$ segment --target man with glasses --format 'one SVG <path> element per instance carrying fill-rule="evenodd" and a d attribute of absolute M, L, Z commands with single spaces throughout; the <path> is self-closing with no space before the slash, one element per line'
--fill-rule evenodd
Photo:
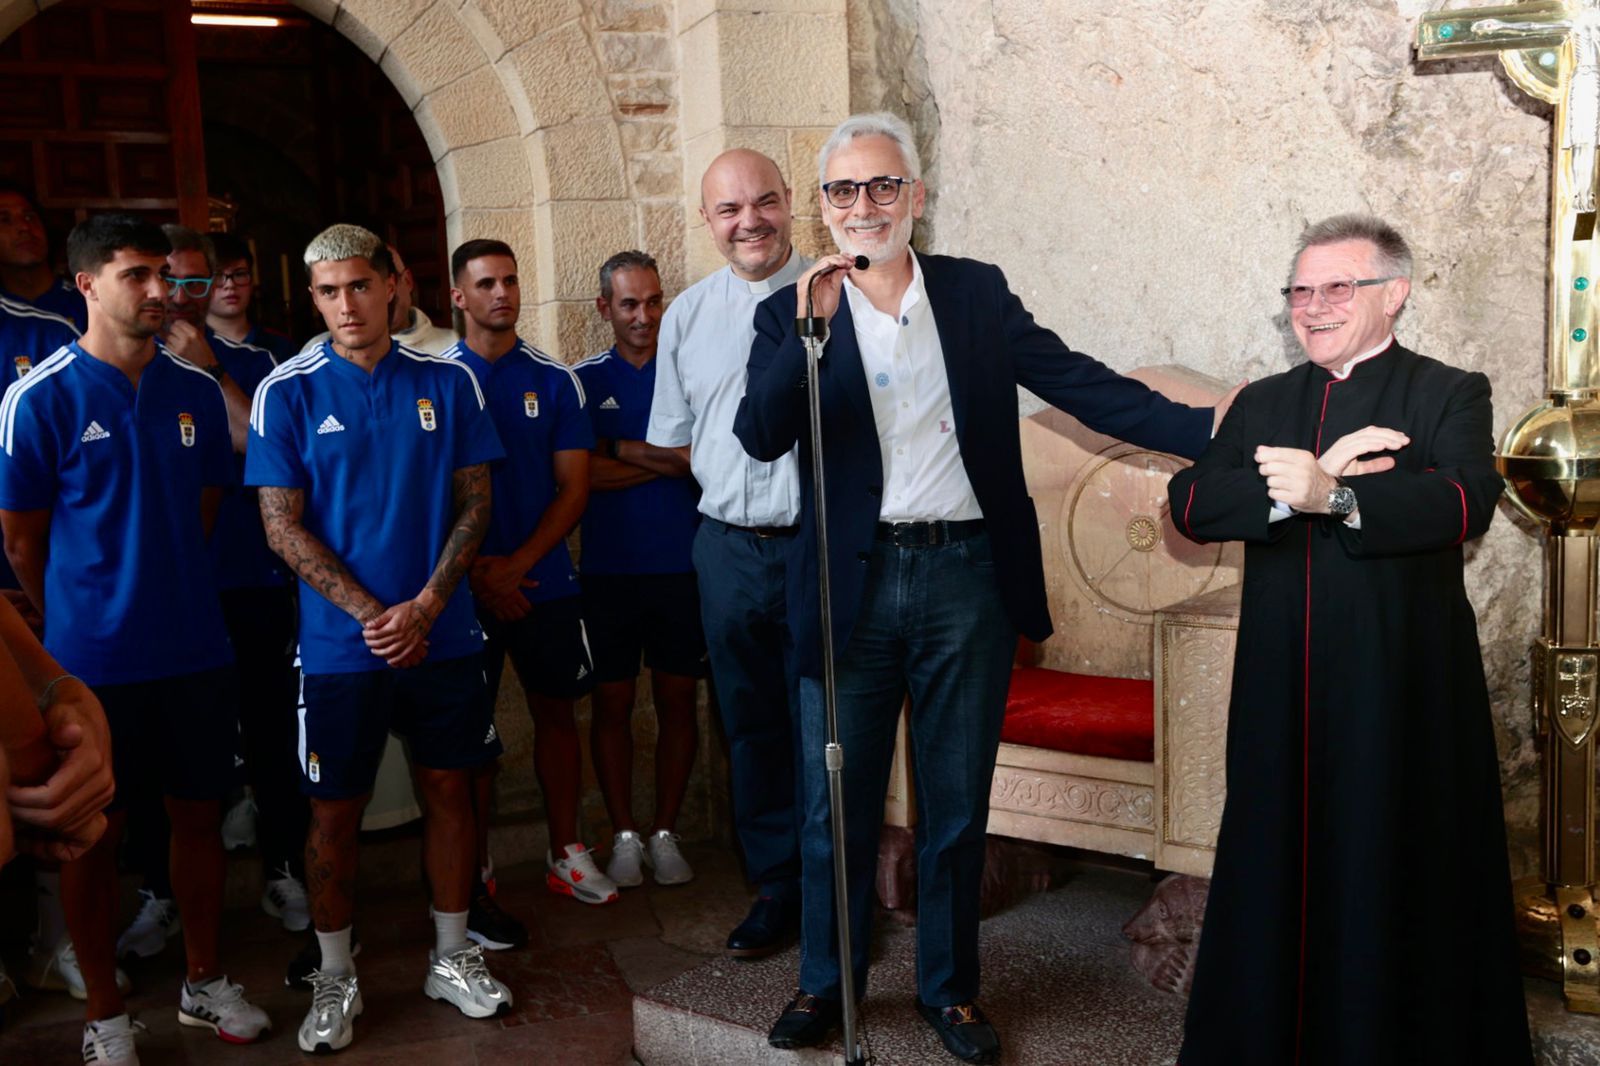
<path fill-rule="evenodd" d="M 734 430 L 754 458 L 773 459 L 809 437 L 805 358 L 794 324 L 813 287 L 815 316 L 832 321 L 820 372 L 839 729 L 844 749 L 849 906 L 857 996 L 865 996 L 874 863 L 902 699 L 910 693 L 912 755 L 923 787 L 918 794 L 918 1009 L 952 1053 L 969 1062 L 997 1062 L 1000 1040 L 977 1007 L 979 898 L 990 790 L 1017 633 L 1039 642 L 1051 634 L 1037 519 L 1023 479 L 1017 389 L 1023 386 L 1099 431 L 1157 450 L 1193 457 L 1201 452 L 1222 410 L 1184 408 L 1075 351 L 1033 321 L 996 267 L 968 260 L 915 254 L 908 244 L 925 202 L 916 147 L 903 119 L 873 113 L 849 118 L 830 135 L 819 154 L 821 212 L 841 253 L 826 257 L 757 310 L 746 394 Z M 802 525 L 790 563 L 787 603 L 800 661 L 803 905 L 799 990 L 768 1036 L 777 1048 L 820 1044 L 841 1016 L 841 989 L 832 888 L 833 860 L 824 742 L 815 522 L 809 451 L 802 451 Z"/>
<path fill-rule="evenodd" d="M 793 651 L 783 603 L 785 561 L 797 529 L 799 487 L 795 456 L 787 448 L 764 462 L 750 458 L 733 435 L 734 414 L 744 391 L 754 309 L 769 294 L 790 283 L 810 264 L 791 244 L 791 194 L 777 165 L 759 152 L 735 148 L 715 158 L 702 177 L 700 215 L 727 266 L 689 287 L 672 302 L 661 319 L 647 444 L 679 451 L 702 490 L 698 511 L 704 516 L 691 547 L 715 694 L 728 744 L 734 821 L 748 878 L 757 885 L 757 897 L 744 921 L 727 937 L 727 951 L 736 958 L 764 957 L 784 946 L 799 926 L 800 896 Z"/>
<path fill-rule="evenodd" d="M 248 242 L 234 234 L 218 233 L 209 235 L 215 252 L 216 270 L 211 300 L 205 322 L 217 334 L 229 340 L 267 349 L 278 363 L 292 357 L 300 349 L 287 337 L 253 322 L 251 317 L 254 292 L 254 255 Z"/>
<path fill-rule="evenodd" d="M 180 994 L 179 1022 L 213 1029 L 227 1042 L 252 1042 L 269 1028 L 268 1017 L 222 974 L 217 962 L 225 867 L 220 834 L 220 801 L 231 785 L 237 726 L 231 653 L 205 542 L 233 473 L 224 400 L 212 376 L 174 355 L 157 337 L 166 315 L 169 240 L 159 227 L 128 215 L 101 215 L 76 226 L 68 240 L 68 261 L 91 312 L 85 336 L 37 365 L 0 403 L 0 521 L 7 555 L 44 623 L 44 647 L 61 665 L 96 691 L 110 726 L 117 793 L 105 835 L 84 857 L 62 867 L 63 903 L 87 998 L 84 1061 L 134 1063 L 133 1032 L 116 982 L 113 951 L 118 888 L 114 858 L 127 805 L 145 793 L 163 793 L 171 826 L 172 888 L 183 915 L 187 970 Z"/>
<path fill-rule="evenodd" d="M 1302 236 L 1284 296 L 1306 363 L 1245 389 L 1199 462 L 1172 478 L 1168 493 L 1177 529 L 1197 541 L 1245 541 L 1244 588 L 1229 719 L 1228 790 L 1181 1057 L 1184 1066 L 1308 1061 L 1373 1064 L 1477 1062 L 1525 1066 L 1532 1061 L 1515 936 L 1497 754 L 1473 611 L 1463 585 L 1463 545 L 1486 532 L 1504 485 L 1494 465 L 1489 380 L 1416 354 L 1397 342 L 1392 330 L 1411 288 L 1412 253 L 1396 229 L 1375 218 L 1346 214 L 1310 226 Z M 1416 915 L 1415 895 L 1421 885 L 1447 885 L 1451 923 L 1470 933 L 1470 950 L 1451 954 L 1448 986 L 1438 986 L 1438 938 Z"/>

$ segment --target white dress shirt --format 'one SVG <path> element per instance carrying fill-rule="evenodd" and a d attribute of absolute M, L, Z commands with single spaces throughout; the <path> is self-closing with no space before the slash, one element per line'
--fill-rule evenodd
<path fill-rule="evenodd" d="M 812 262 L 793 250 L 786 264 L 770 278 L 752 283 L 739 278 L 726 266 L 686 289 L 670 305 L 662 318 L 658 344 L 656 378 L 646 442 L 661 447 L 690 446 L 691 472 L 702 489 L 699 510 L 709 517 L 737 526 L 790 526 L 798 522 L 800 499 L 798 463 L 794 450 L 772 463 L 762 463 L 750 457 L 732 431 L 738 404 L 745 394 L 756 307 L 773 292 L 793 283 Z"/>
<path fill-rule="evenodd" d="M 898 316 L 880 312 L 847 276 L 842 286 L 848 300 L 878 434 L 884 479 L 879 518 L 886 522 L 977 519 L 983 516 L 961 459 L 943 351 L 917 257 L 912 253 L 913 278 L 901 300 Z"/>

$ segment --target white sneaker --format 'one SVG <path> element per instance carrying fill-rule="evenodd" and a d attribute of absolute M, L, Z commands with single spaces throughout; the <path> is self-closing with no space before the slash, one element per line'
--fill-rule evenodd
<path fill-rule="evenodd" d="M 241 798 L 225 812 L 221 825 L 221 832 L 224 849 L 229 850 L 253 847 L 257 842 L 257 821 L 258 809 L 252 793 L 247 790 Z"/>
<path fill-rule="evenodd" d="M 96 1066 L 138 1066 L 139 1061 L 134 1044 L 136 1036 L 146 1031 L 146 1027 L 141 1023 L 132 1021 L 126 1013 L 113 1018 L 88 1022 L 84 1027 L 82 1041 L 82 1062 Z"/>
<path fill-rule="evenodd" d="M 490 974 L 483 959 L 483 950 L 480 945 L 472 944 L 440 959 L 430 950 L 430 968 L 422 989 L 428 997 L 452 1004 L 465 1015 L 472 1018 L 485 1018 L 509 1012 L 514 1001 L 510 990 Z"/>
<path fill-rule="evenodd" d="M 308 978 L 312 991 L 312 1004 L 298 1031 L 298 1046 L 306 1053 L 328 1053 L 344 1049 L 353 1040 L 353 1021 L 363 1012 L 363 1004 L 356 975 L 332 975 L 314 969 Z"/>
<path fill-rule="evenodd" d="M 53 951 L 45 955 L 35 947 L 29 952 L 32 963 L 25 982 L 31 987 L 45 991 L 66 991 L 72 998 L 82 1001 L 87 1000 L 87 991 L 70 937 L 63 935 Z M 119 967 L 114 971 L 118 991 L 125 994 L 131 990 L 131 982 L 127 974 Z"/>
<path fill-rule="evenodd" d="M 686 883 L 693 879 L 693 870 L 682 855 L 678 846 L 679 835 L 662 828 L 648 838 L 646 861 L 654 870 L 654 880 L 661 885 L 676 885 Z"/>
<path fill-rule="evenodd" d="M 643 883 L 642 864 L 644 860 L 644 845 L 639 835 L 632 830 L 618 832 L 614 837 L 612 853 L 606 868 L 606 876 L 618 887 L 637 887 Z"/>
<path fill-rule="evenodd" d="M 181 985 L 178 1021 L 182 1025 L 212 1029 L 223 1041 L 234 1044 L 251 1044 L 272 1027 L 266 1011 L 246 1001 L 242 987 L 233 983 L 224 975 L 213 982 L 193 989 L 185 979 Z"/>
<path fill-rule="evenodd" d="M 116 952 L 119 959 L 131 954 L 146 959 L 159 954 L 164 950 L 167 941 L 179 933 L 181 924 L 174 901 L 170 899 L 159 899 L 147 890 L 139 890 L 142 901 L 138 914 L 118 939 Z"/>
<path fill-rule="evenodd" d="M 310 923 L 307 894 L 304 885 L 285 867 L 272 872 L 282 875 L 266 881 L 261 899 L 261 906 L 269 916 L 279 919 L 285 929 L 291 932 L 301 932 L 307 929 Z"/>
<path fill-rule="evenodd" d="M 596 867 L 592 853 L 580 843 L 566 846 L 564 857 L 558 861 L 547 855 L 548 872 L 547 885 L 554 892 L 574 898 L 582 902 L 597 905 L 615 901 L 619 895 L 616 885 Z"/>

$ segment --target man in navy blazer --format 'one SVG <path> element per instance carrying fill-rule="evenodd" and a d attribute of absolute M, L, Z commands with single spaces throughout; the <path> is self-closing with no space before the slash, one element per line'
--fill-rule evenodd
<path fill-rule="evenodd" d="M 918 1009 L 952 1053 L 970 1062 L 997 1062 L 1000 1041 L 977 1007 L 979 897 L 990 790 L 1017 633 L 1040 642 L 1051 632 L 1036 514 L 1023 477 L 1017 387 L 1023 386 L 1104 434 L 1192 459 L 1203 451 L 1222 410 L 1183 407 L 1065 346 L 1055 334 L 1035 323 L 994 265 L 910 252 L 909 241 L 926 196 L 909 127 L 893 114 L 855 115 L 837 128 L 820 151 L 821 211 L 842 254 L 828 257 L 758 307 L 747 389 L 734 430 L 752 457 L 770 461 L 799 444 L 802 467 L 811 468 L 804 352 L 795 330 L 797 302 L 815 280 L 815 314 L 831 323 L 820 372 L 839 729 L 844 752 L 850 914 L 857 995 L 864 995 L 876 850 L 901 698 L 911 694 L 911 744 L 918 781 Z M 815 506 L 809 473 L 802 475 L 802 525 L 788 569 L 787 598 L 800 669 L 803 750 L 802 953 L 799 989 L 768 1037 L 775 1047 L 820 1044 L 841 1014 L 823 729 Z M 856 254 L 871 260 L 866 271 L 851 268 Z"/>

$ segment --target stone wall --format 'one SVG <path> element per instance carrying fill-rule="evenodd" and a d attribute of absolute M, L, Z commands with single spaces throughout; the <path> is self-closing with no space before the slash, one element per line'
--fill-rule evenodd
<path fill-rule="evenodd" d="M 1487 373 L 1494 384 L 1497 433 L 1537 400 L 1542 390 L 1549 109 L 1518 94 L 1490 60 L 1416 66 L 1411 47 L 1417 16 L 1436 5 L 1424 0 L 1228 0 L 1083 0 L 1069 5 L 1017 0 L 852 0 L 850 10 L 852 107 L 891 106 L 917 123 L 932 184 L 928 249 L 997 261 L 1039 320 L 1116 368 L 1175 362 L 1230 380 L 1280 372 L 1299 358 L 1278 294 L 1296 235 L 1306 223 L 1341 211 L 1366 210 L 1393 219 L 1411 239 L 1419 259 L 1415 288 L 1399 330 L 1402 341 L 1438 358 Z M 1538 767 L 1529 706 L 1528 648 L 1538 629 L 1542 572 L 1538 535 L 1503 503 L 1501 517 L 1469 554 L 1467 584 L 1480 618 L 1518 872 L 1537 862 Z"/>

